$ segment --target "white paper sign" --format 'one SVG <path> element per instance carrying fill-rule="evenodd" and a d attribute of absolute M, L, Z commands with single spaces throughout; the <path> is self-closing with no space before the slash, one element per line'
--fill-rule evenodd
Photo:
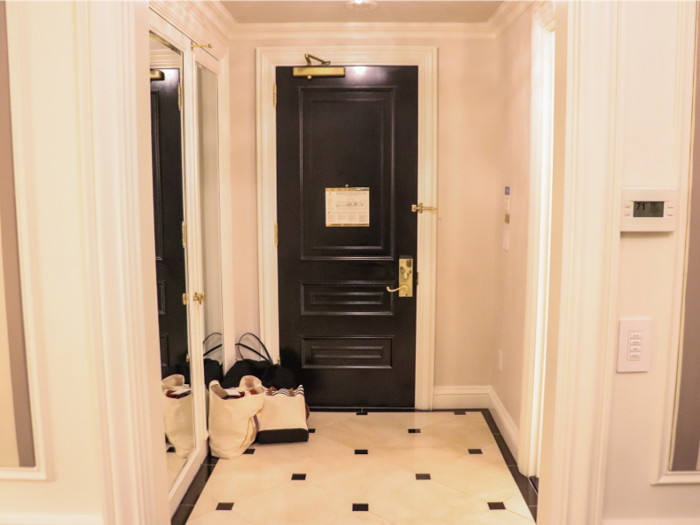
<path fill-rule="evenodd" d="M 369 214 L 370 198 L 370 189 L 366 187 L 326 188 L 326 227 L 368 227 L 370 224 Z"/>

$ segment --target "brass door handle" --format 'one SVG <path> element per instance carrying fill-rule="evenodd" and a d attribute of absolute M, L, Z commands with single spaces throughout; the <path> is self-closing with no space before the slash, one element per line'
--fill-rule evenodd
<path fill-rule="evenodd" d="M 393 293 L 394 293 L 403 289 L 405 289 L 409 288 L 407 284 L 401 284 L 400 286 L 394 289 L 392 289 L 389 287 L 386 288 L 387 291 Z"/>
<path fill-rule="evenodd" d="M 425 211 L 437 211 L 437 207 L 425 206 L 421 203 L 417 204 L 419 205 L 412 205 L 412 212 L 422 213 Z"/>

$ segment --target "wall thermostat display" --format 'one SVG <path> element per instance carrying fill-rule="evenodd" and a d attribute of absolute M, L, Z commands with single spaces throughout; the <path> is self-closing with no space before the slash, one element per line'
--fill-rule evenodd
<path fill-rule="evenodd" d="M 676 230 L 676 215 L 677 189 L 652 188 L 626 188 L 622 190 L 621 231 L 626 232 L 667 232 Z"/>

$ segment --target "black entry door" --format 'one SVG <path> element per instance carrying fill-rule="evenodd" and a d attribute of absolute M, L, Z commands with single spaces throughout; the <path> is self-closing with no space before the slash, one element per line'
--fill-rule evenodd
<path fill-rule="evenodd" d="M 415 371 L 416 290 L 413 297 L 402 297 L 386 290 L 398 286 L 399 258 L 413 257 L 416 268 L 417 220 L 410 207 L 417 202 L 417 112 L 418 67 L 347 67 L 345 78 L 294 78 L 290 67 L 277 68 L 277 185 L 280 346 L 283 364 L 295 370 L 311 406 L 362 407 L 414 407 Z M 328 222 L 327 198 L 337 188 L 369 188 L 368 225 L 333 226 L 344 221 L 336 215 Z"/>
<path fill-rule="evenodd" d="M 186 292 L 186 268 L 182 234 L 184 217 L 181 125 L 179 102 L 179 91 L 180 73 L 178 69 L 161 69 L 166 77 L 161 81 L 151 81 L 152 155 L 156 262 L 161 360 L 162 367 L 186 363 L 188 352 L 187 329 L 187 310 L 182 297 Z"/>

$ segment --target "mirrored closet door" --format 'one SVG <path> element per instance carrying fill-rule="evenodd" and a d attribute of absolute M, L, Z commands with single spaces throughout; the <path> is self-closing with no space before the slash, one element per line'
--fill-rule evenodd
<path fill-rule="evenodd" d="M 161 383 L 165 433 L 164 439 L 171 511 L 176 509 L 207 454 L 207 384 L 222 374 L 224 332 L 221 273 L 221 221 L 220 216 L 218 62 L 203 46 L 198 46 L 180 30 L 152 11 L 151 15 L 150 64 L 154 230 L 160 341 Z"/>

